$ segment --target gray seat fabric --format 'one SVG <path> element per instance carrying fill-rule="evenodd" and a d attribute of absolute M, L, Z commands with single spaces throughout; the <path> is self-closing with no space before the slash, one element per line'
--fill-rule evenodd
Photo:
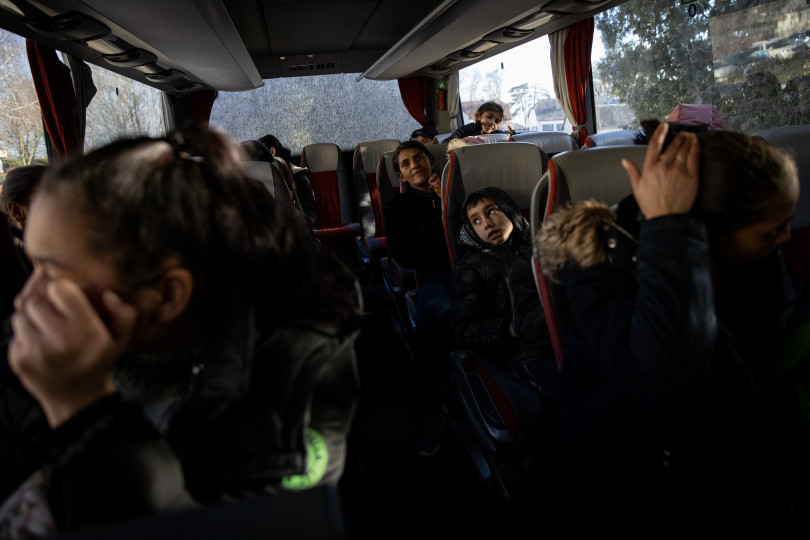
<path fill-rule="evenodd" d="M 585 143 L 585 148 L 590 148 L 608 146 L 627 146 L 635 144 L 634 138 L 643 132 L 639 130 L 618 130 L 598 133 L 587 136 Z"/>
<path fill-rule="evenodd" d="M 562 152 L 579 149 L 579 145 L 568 133 L 560 132 L 528 132 L 516 134 L 512 136 L 513 141 L 530 143 L 536 145 L 550 157 Z"/>
<path fill-rule="evenodd" d="M 274 198 L 276 198 L 274 182 L 274 175 L 270 163 L 265 161 L 243 161 L 242 165 L 246 175 L 260 182 L 264 185 Z"/>
<path fill-rule="evenodd" d="M 467 194 L 487 186 L 498 186 L 512 196 L 521 209 L 529 209 L 533 189 L 543 174 L 548 161 L 544 153 L 535 144 L 521 143 L 508 144 L 484 144 L 465 146 L 453 150 L 442 175 L 443 218 L 451 261 L 454 267 L 457 260 L 457 249 L 456 244 L 461 226 L 462 204 Z"/>
<path fill-rule="evenodd" d="M 384 231 L 384 226 L 382 222 L 382 208 L 377 180 L 377 171 L 381 156 L 385 153 L 394 150 L 400 143 L 395 139 L 384 139 L 380 140 L 361 142 L 355 148 L 353 159 L 353 182 L 356 199 L 357 210 L 362 229 L 362 235 L 366 237 L 381 236 Z"/>
<path fill-rule="evenodd" d="M 318 223 L 324 228 L 332 228 L 357 222 L 354 208 L 351 182 L 344 167 L 342 154 L 340 149 L 335 143 L 314 143 L 303 147 L 300 165 L 309 169 L 313 184 L 313 190 L 316 198 Z"/>
<path fill-rule="evenodd" d="M 383 208 L 394 194 L 400 193 L 401 189 L 401 182 L 399 178 L 396 174 L 393 167 L 393 151 L 389 151 L 382 154 L 378 163 L 377 170 L 377 185 L 380 195 L 380 201 Z"/>
<path fill-rule="evenodd" d="M 626 158 L 642 167 L 647 148 L 645 144 L 631 146 L 613 146 L 590 149 L 586 152 L 580 151 L 571 151 L 559 154 L 550 159 L 547 171 L 536 185 L 531 197 L 531 217 L 532 230 L 535 235 L 546 216 L 562 205 L 589 199 L 599 200 L 609 205 L 615 204 L 632 191 L 630 180 L 620 161 Z"/>
<path fill-rule="evenodd" d="M 810 227 L 810 150 L 810 125 L 796 125 L 768 129 L 760 131 L 754 134 L 763 138 L 774 146 L 784 149 L 795 159 L 798 169 L 800 184 L 800 195 L 795 214 L 790 226 L 795 229 Z"/>
<path fill-rule="evenodd" d="M 536 235 L 546 216 L 552 213 L 556 208 L 588 199 L 597 199 L 611 206 L 632 192 L 630 180 L 621 164 L 621 159 L 628 159 L 641 168 L 648 148 L 644 145 L 628 146 L 611 146 L 562 153 L 550 158 L 548 169 L 532 192 L 530 205 L 532 234 Z M 550 283 L 543 274 L 535 244 L 535 252 L 532 258 L 533 271 L 558 365 L 561 370 L 564 358 L 563 341 L 561 326 L 568 318 L 567 300 L 560 288 Z"/>

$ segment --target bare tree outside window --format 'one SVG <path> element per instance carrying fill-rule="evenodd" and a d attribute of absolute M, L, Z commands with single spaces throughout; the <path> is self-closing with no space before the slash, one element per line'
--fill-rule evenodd
<path fill-rule="evenodd" d="M 43 127 L 41 113 L 25 50 L 25 40 L 17 35 L 4 31 L 0 31 L 0 149 L 4 151 L 9 158 L 7 165 L 14 163 L 21 165 L 30 165 L 36 157 L 45 157 Z"/>

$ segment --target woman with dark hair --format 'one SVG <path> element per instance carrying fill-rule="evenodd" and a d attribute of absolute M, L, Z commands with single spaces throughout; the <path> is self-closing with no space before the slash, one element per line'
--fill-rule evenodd
<path fill-rule="evenodd" d="M 297 221 L 273 201 L 266 189 L 243 175 L 237 148 L 216 132 L 200 128 L 176 132 L 164 139 L 143 138 L 120 141 L 69 162 L 44 178 L 32 206 L 25 238 L 35 270 L 15 302 L 8 358 L 11 369 L 41 407 L 53 431 L 52 455 L 7 502 L 0 517 L 6 523 L 34 496 L 47 510 L 38 520 L 61 531 L 183 506 L 195 501 L 204 503 L 258 492 L 303 488 L 339 480 L 345 459 L 346 436 L 356 407 L 357 376 L 353 348 L 360 308 L 355 280 L 341 264 L 309 242 Z M 6 411 L 5 424 L 15 422 Z"/>
<path fill-rule="evenodd" d="M 784 414 L 774 406 L 779 389 L 773 376 L 778 317 L 782 306 L 781 274 L 776 249 L 790 237 L 789 223 L 798 199 L 797 169 L 792 160 L 760 138 L 723 131 L 678 134 L 668 145 L 668 124 L 660 124 L 651 136 L 643 171 L 625 161 L 634 192 L 614 209 L 589 200 L 551 215 L 538 236 L 542 270 L 563 285 L 571 310 L 551 466 L 559 482 L 564 517 L 585 512 L 612 520 L 611 525 L 640 526 L 666 522 L 680 526 L 748 526 L 787 516 L 786 494 L 790 452 L 783 443 Z"/>

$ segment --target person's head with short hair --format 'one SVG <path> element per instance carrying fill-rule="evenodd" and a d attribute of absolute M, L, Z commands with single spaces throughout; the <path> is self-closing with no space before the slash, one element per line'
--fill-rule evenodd
<path fill-rule="evenodd" d="M 494 246 L 508 241 L 517 230 L 518 234 L 524 234 L 524 220 L 514 199 L 502 189 L 493 186 L 489 186 L 470 193 L 463 202 L 462 227 L 466 229 L 468 235 L 475 235 L 483 243 Z"/>
<path fill-rule="evenodd" d="M 481 123 L 481 130 L 483 134 L 489 134 L 498 129 L 503 119 L 504 114 L 503 107 L 495 101 L 489 101 L 480 105 L 475 114 L 475 121 Z"/>
<path fill-rule="evenodd" d="M 434 190 L 429 183 L 431 176 L 434 174 L 433 169 L 435 159 L 431 151 L 426 148 L 422 143 L 414 140 L 410 140 L 402 143 L 395 149 L 392 158 L 394 171 L 402 182 L 408 183 L 411 187 L 420 191 L 429 192 Z"/>
<path fill-rule="evenodd" d="M 291 156 L 291 151 L 282 145 L 277 137 L 271 134 L 266 134 L 257 140 L 264 145 L 272 155 L 282 158 L 285 162 L 289 163 Z"/>
<path fill-rule="evenodd" d="M 429 145 L 433 144 L 433 137 L 429 137 L 424 131 L 420 129 L 421 130 L 416 130 L 412 133 L 410 138 L 421 143 L 425 145 Z"/>
<path fill-rule="evenodd" d="M 266 146 L 260 142 L 255 140 L 247 140 L 240 143 L 240 149 L 244 155 L 247 161 L 252 161 L 273 162 L 273 156 Z"/>
<path fill-rule="evenodd" d="M 30 165 L 17 167 L 8 172 L 0 192 L 0 211 L 6 214 L 12 224 L 20 230 L 24 230 L 30 204 L 34 194 L 47 167 L 43 165 Z"/>

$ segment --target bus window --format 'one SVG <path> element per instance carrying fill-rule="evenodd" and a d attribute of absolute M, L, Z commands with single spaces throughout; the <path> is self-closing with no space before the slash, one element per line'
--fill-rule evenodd
<path fill-rule="evenodd" d="M 745 1 L 720 2 L 713 0 L 686 5 L 663 0 L 630 1 L 596 16 L 596 33 L 592 60 L 598 131 L 637 128 L 641 119 L 652 118 L 663 119 L 680 103 L 709 103 L 714 105 L 723 117 L 726 128 L 751 134 L 765 128 L 810 123 L 810 22 L 810 6 L 802 0 L 776 0 L 766 3 Z"/>
<path fill-rule="evenodd" d="M 85 152 L 90 151 L 121 137 L 142 135 L 156 137 L 162 136 L 165 132 L 162 110 L 162 95 L 160 91 L 134 80 L 122 76 L 108 70 L 91 65 L 93 81 L 97 91 L 88 108 L 85 135 Z"/>
<path fill-rule="evenodd" d="M 46 155 L 41 112 L 27 60 L 25 44 L 25 39 L 7 31 L 0 29 L 0 107 L 0 167 L 0 178 L 4 178 L 4 173 L 17 166 L 28 165 L 36 161 L 45 163 Z"/>
<path fill-rule="evenodd" d="M 210 124 L 223 130 L 235 141 L 257 139 L 266 134 L 273 134 L 294 154 L 299 154 L 304 146 L 313 143 L 329 142 L 337 144 L 342 150 L 352 150 L 359 142 L 389 138 L 407 140 L 412 132 L 420 126 L 406 110 L 396 81 L 356 80 L 358 74 L 336 74 L 264 80 L 262 87 L 246 92 L 220 92 L 213 105 Z"/>
<path fill-rule="evenodd" d="M 518 132 L 537 131 L 570 131 L 571 125 L 554 95 L 550 61 L 550 46 L 547 38 L 539 38 L 477 63 L 459 71 L 459 90 L 464 123 L 472 122 L 479 106 L 486 101 L 497 101 L 504 107 L 503 126 L 508 125 Z"/>

